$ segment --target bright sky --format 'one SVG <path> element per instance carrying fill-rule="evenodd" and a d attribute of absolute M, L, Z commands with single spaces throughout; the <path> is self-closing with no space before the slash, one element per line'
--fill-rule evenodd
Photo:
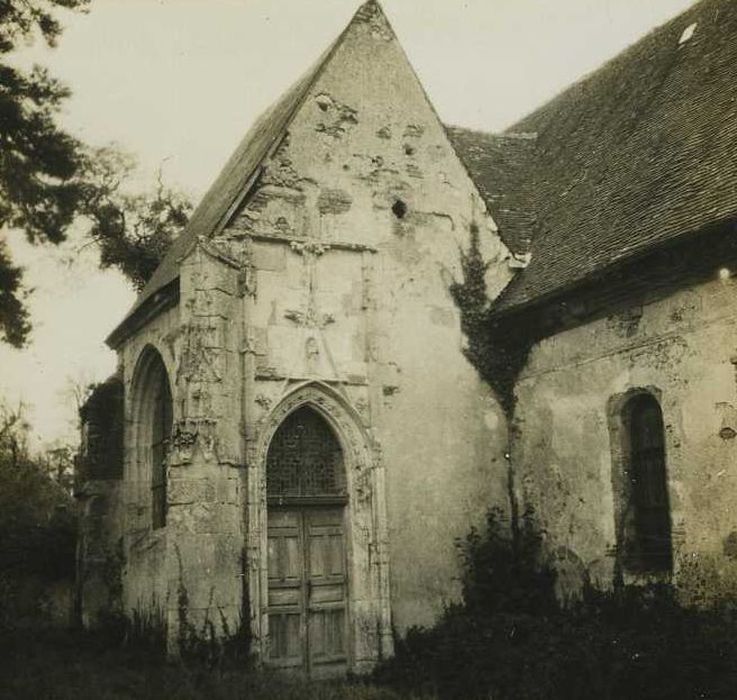
<path fill-rule="evenodd" d="M 254 118 L 286 89 L 340 32 L 360 3 L 354 0 L 93 0 L 89 15 L 65 15 L 66 30 L 57 49 L 32 46 L 19 59 L 43 64 L 74 91 L 64 114 L 64 126 L 93 145 L 114 142 L 138 156 L 143 180 L 163 164 L 165 179 L 199 198 Z M 645 34 L 693 4 L 693 0 L 394 0 L 383 0 L 383 7 L 438 112 L 446 122 L 493 131 L 504 128 Z M 133 302 L 134 295 L 117 273 L 97 271 L 92 249 L 78 255 L 78 242 L 55 248 L 31 248 L 13 234 L 9 235 L 15 258 L 26 266 L 34 331 L 31 345 L 21 352 L 0 346 L 0 397 L 27 403 L 39 441 L 76 440 L 76 409 L 65 388 L 70 382 L 102 380 L 115 369 L 115 357 L 102 342 Z"/>

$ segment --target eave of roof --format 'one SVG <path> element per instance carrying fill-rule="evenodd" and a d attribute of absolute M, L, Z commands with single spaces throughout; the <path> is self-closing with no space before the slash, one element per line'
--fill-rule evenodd
<path fill-rule="evenodd" d="M 179 277 L 174 277 L 173 279 L 149 296 L 141 303 L 136 305 L 126 317 L 125 321 L 117 326 L 106 339 L 106 344 L 113 350 L 118 349 L 127 338 L 145 325 L 154 318 L 170 308 L 176 306 L 179 300 Z"/>

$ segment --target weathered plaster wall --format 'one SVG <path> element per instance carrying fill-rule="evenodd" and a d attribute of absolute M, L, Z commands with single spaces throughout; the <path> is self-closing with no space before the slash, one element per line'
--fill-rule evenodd
<path fill-rule="evenodd" d="M 75 597 L 75 613 L 86 627 L 94 627 L 108 615 L 119 611 L 121 590 L 120 568 L 121 538 L 123 533 L 122 500 L 121 495 L 123 471 L 123 396 L 122 385 L 115 376 L 96 386 L 80 411 L 81 427 L 81 443 L 75 466 L 74 495 L 78 502 L 80 515 L 77 542 Z"/>
<path fill-rule="evenodd" d="M 155 318 L 126 343 L 121 353 L 126 395 L 125 520 L 123 584 L 123 602 L 125 611 L 158 609 L 167 623 L 171 642 L 177 641 L 185 620 L 198 633 L 207 635 L 207 620 L 220 630 L 225 619 L 232 633 L 239 625 L 243 593 L 243 504 L 240 499 L 243 461 L 240 436 L 240 393 L 237 324 L 233 324 L 238 274 L 231 261 L 224 261 L 198 246 L 182 263 L 180 274 L 180 304 Z M 141 359 L 152 348 L 158 352 L 166 367 L 172 392 L 174 426 L 169 450 L 167 484 L 168 509 L 166 527 L 154 530 L 151 525 L 151 473 L 138 423 L 140 388 L 137 382 Z"/>
<path fill-rule="evenodd" d="M 704 600 L 737 589 L 736 521 L 737 485 L 736 453 L 737 401 L 734 360 L 737 343 L 735 281 L 713 281 L 544 340 L 535 347 L 518 384 L 513 459 L 519 495 L 526 504 L 533 506 L 546 534 L 547 547 L 561 570 L 563 593 L 575 593 L 582 571 L 587 568 L 598 585 L 611 586 L 616 546 L 613 483 L 613 472 L 622 466 L 613 454 L 607 411 L 609 398 L 637 388 L 649 388 L 660 399 L 664 420 L 674 553 L 674 578 L 687 600 Z"/>
<path fill-rule="evenodd" d="M 445 601 L 456 595 L 458 570 L 454 541 L 481 520 L 489 505 L 506 503 L 506 432 L 500 409 L 464 358 L 458 313 L 447 289 L 454 276 L 460 279 L 459 248 L 468 246 L 470 226 L 477 225 L 489 267 L 488 288 L 493 296 L 509 281 L 508 256 L 492 222 L 384 18 L 370 13 L 354 22 L 313 87 L 245 205 L 220 237 L 231 242 L 252 238 L 249 258 L 256 271 L 247 334 L 252 338 L 256 379 L 248 409 L 257 427 L 293 381 L 314 377 L 339 384 L 376 439 L 386 477 L 393 619 L 398 628 L 430 623 Z"/>
<path fill-rule="evenodd" d="M 124 604 L 129 611 L 153 603 L 164 609 L 172 639 L 180 632 L 182 607 L 196 628 L 207 618 L 219 627 L 221 613 L 232 631 L 238 623 L 241 604 L 263 574 L 265 509 L 264 439 L 290 402 L 300 400 L 295 387 L 319 398 L 353 450 L 350 512 L 355 584 L 348 597 L 355 623 L 352 654 L 357 669 L 391 648 L 374 637 L 391 635 L 391 628 L 430 623 L 446 601 L 458 595 L 458 562 L 453 541 L 481 522 L 490 505 L 507 506 L 506 462 L 507 430 L 501 410 L 463 355 L 459 316 L 448 288 L 460 276 L 460 249 L 468 246 L 471 227 L 479 230 L 482 251 L 489 263 L 488 288 L 494 297 L 509 281 L 508 251 L 382 15 L 370 4 L 344 35 L 254 186 L 222 231 L 198 244 L 181 263 L 179 304 L 146 324 L 120 351 L 126 392 L 126 435 Z M 168 371 L 174 399 L 174 431 L 168 469 L 169 508 L 166 528 L 151 530 L 150 478 L 136 445 L 136 364 L 149 344 L 161 354 Z M 392 580 L 384 580 L 389 559 Z"/>

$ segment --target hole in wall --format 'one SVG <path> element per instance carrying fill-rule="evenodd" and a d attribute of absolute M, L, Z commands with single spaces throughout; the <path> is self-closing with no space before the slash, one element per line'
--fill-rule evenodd
<path fill-rule="evenodd" d="M 327 112 L 332 103 L 332 99 L 328 95 L 324 94 L 319 94 L 321 95 L 316 96 L 315 100 L 320 110 L 324 112 Z"/>
<path fill-rule="evenodd" d="M 414 154 L 415 153 L 415 149 L 410 145 L 405 143 L 404 147 L 404 151 L 406 155 L 410 156 Z"/>
<path fill-rule="evenodd" d="M 392 211 L 398 219 L 403 219 L 406 214 L 407 210 L 407 206 L 405 202 L 401 199 L 397 199 L 392 206 Z"/>

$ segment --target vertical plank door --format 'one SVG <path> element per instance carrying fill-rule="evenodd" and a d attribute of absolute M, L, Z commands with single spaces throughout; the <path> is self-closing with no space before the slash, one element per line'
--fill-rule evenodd
<path fill-rule="evenodd" d="M 268 510 L 268 604 L 269 646 L 268 663 L 280 667 L 304 667 L 306 660 L 306 626 L 304 598 L 304 547 L 302 518 L 299 510 Z"/>
<path fill-rule="evenodd" d="M 347 595 L 343 516 L 343 508 L 308 508 L 268 509 L 268 574 L 269 664 L 283 668 L 300 668 L 315 678 L 344 674 L 347 662 Z"/>
<path fill-rule="evenodd" d="M 343 514 L 343 508 L 318 508 L 304 511 L 304 535 L 306 539 L 308 640 L 310 675 L 316 677 L 344 673 L 347 660 L 347 596 Z"/>

